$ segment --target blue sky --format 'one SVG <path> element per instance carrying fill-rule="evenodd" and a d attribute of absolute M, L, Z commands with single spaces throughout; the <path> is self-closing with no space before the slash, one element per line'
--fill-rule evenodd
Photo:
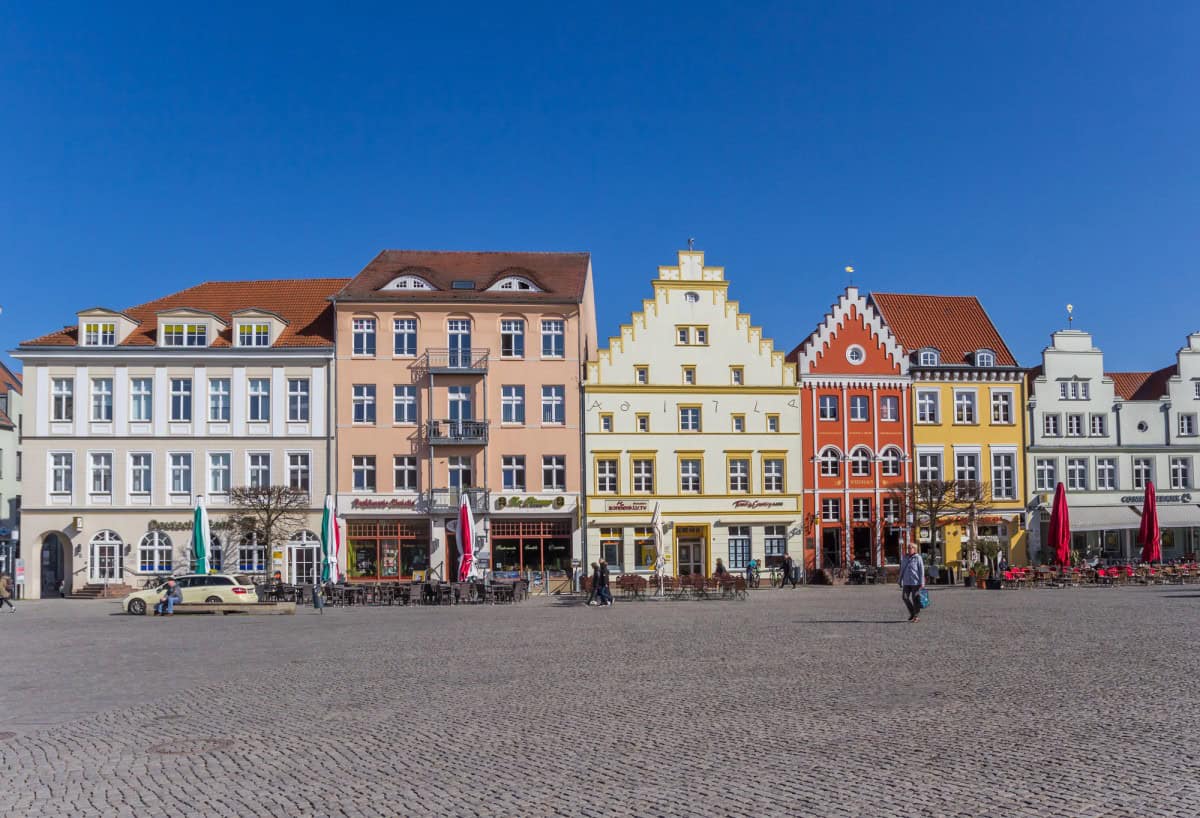
<path fill-rule="evenodd" d="M 1200 8 L 1196 3 L 857 3 L 528 5 L 282 4 L 274 6 L 22 2 L 0 16 L 0 348 L 71 322 L 76 310 L 96 304 L 121 308 L 206 279 L 354 275 L 380 248 L 587 250 L 594 255 L 601 336 L 610 336 L 647 295 L 652 274 L 693 236 L 711 263 L 725 265 L 734 295 L 781 348 L 789 349 L 812 329 L 846 282 L 843 265 L 854 264 L 863 289 L 979 295 L 1022 363 L 1031 365 L 1073 301 L 1078 327 L 1093 330 L 1112 370 L 1153 368 L 1170 363 L 1187 332 L 1200 329 L 1194 272 L 1200 244 L 1200 49 L 1194 47 Z"/>

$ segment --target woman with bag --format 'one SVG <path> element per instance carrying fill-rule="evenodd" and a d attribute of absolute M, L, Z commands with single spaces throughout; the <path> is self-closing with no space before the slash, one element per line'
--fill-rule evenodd
<path fill-rule="evenodd" d="M 925 585 L 925 570 L 923 560 L 918 551 L 915 543 L 910 543 L 907 548 L 907 552 L 901 563 L 899 581 L 902 588 L 902 598 L 910 614 L 909 622 L 918 622 Z"/>

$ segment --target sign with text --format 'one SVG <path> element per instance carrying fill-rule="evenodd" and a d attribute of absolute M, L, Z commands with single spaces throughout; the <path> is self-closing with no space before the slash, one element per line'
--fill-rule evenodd
<path fill-rule="evenodd" d="M 354 510 L 415 510 L 417 503 L 417 498 L 413 497 L 407 498 L 374 498 L 356 497 L 351 500 L 350 507 Z"/>
<path fill-rule="evenodd" d="M 501 495 L 496 497 L 493 502 L 493 509 L 498 512 L 503 511 L 562 511 L 567 509 L 569 499 L 574 506 L 574 496 L 560 495 L 545 496 L 525 495 Z"/>

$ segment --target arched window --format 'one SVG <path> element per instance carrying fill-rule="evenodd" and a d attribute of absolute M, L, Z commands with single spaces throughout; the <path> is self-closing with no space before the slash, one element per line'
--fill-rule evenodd
<path fill-rule="evenodd" d="M 865 447 L 858 447 L 851 453 L 851 472 L 853 476 L 870 476 L 871 470 L 872 456 L 870 450 Z"/>
<path fill-rule="evenodd" d="M 821 452 L 819 457 L 820 463 L 820 474 L 824 477 L 836 477 L 840 475 L 840 468 L 841 456 L 839 451 L 835 447 L 830 447 Z"/>
<path fill-rule="evenodd" d="M 900 451 L 893 447 L 886 448 L 881 456 L 882 468 L 882 474 L 885 476 L 898 476 L 900 472 L 902 460 L 902 455 Z"/>
<path fill-rule="evenodd" d="M 321 539 L 314 533 L 308 530 L 302 530 L 295 533 L 288 544 L 300 546 L 321 546 Z"/>
<path fill-rule="evenodd" d="M 928 348 L 920 350 L 918 357 L 918 365 L 927 367 L 938 366 L 940 358 L 939 352 L 935 349 Z"/>
<path fill-rule="evenodd" d="M 491 287 L 490 290 L 517 291 L 542 292 L 539 288 L 529 280 L 523 277 L 517 276 L 509 276 L 501 280 Z"/>
<path fill-rule="evenodd" d="M 254 533 L 242 538 L 239 543 L 238 554 L 238 570 L 246 572 L 263 572 L 266 568 L 266 551 L 265 544 L 261 542 L 258 534 Z"/>
<path fill-rule="evenodd" d="M 394 279 L 382 288 L 382 290 L 431 290 L 435 289 L 429 282 L 419 276 L 411 275 L 402 275 Z"/>
<path fill-rule="evenodd" d="M 221 570 L 223 559 L 223 551 L 221 539 L 217 534 L 210 534 L 210 546 L 208 558 L 208 567 L 212 570 Z"/>
<path fill-rule="evenodd" d="M 975 355 L 975 365 L 978 367 L 995 367 L 995 354 L 989 350 L 978 350 Z"/>
<path fill-rule="evenodd" d="M 161 531 L 155 530 L 148 532 L 142 539 L 139 546 L 139 571 L 147 573 L 156 573 L 169 572 L 173 570 L 172 543 L 169 536 Z"/>

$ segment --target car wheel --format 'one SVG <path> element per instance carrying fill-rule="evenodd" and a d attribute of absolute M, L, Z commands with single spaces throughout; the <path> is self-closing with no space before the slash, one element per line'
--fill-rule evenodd
<path fill-rule="evenodd" d="M 221 603 L 223 600 L 219 596 L 209 596 L 204 602 L 212 604 L 215 603 Z"/>
<path fill-rule="evenodd" d="M 146 602 L 141 599 L 134 599 L 129 602 L 127 610 L 131 615 L 145 615 L 146 611 Z"/>

